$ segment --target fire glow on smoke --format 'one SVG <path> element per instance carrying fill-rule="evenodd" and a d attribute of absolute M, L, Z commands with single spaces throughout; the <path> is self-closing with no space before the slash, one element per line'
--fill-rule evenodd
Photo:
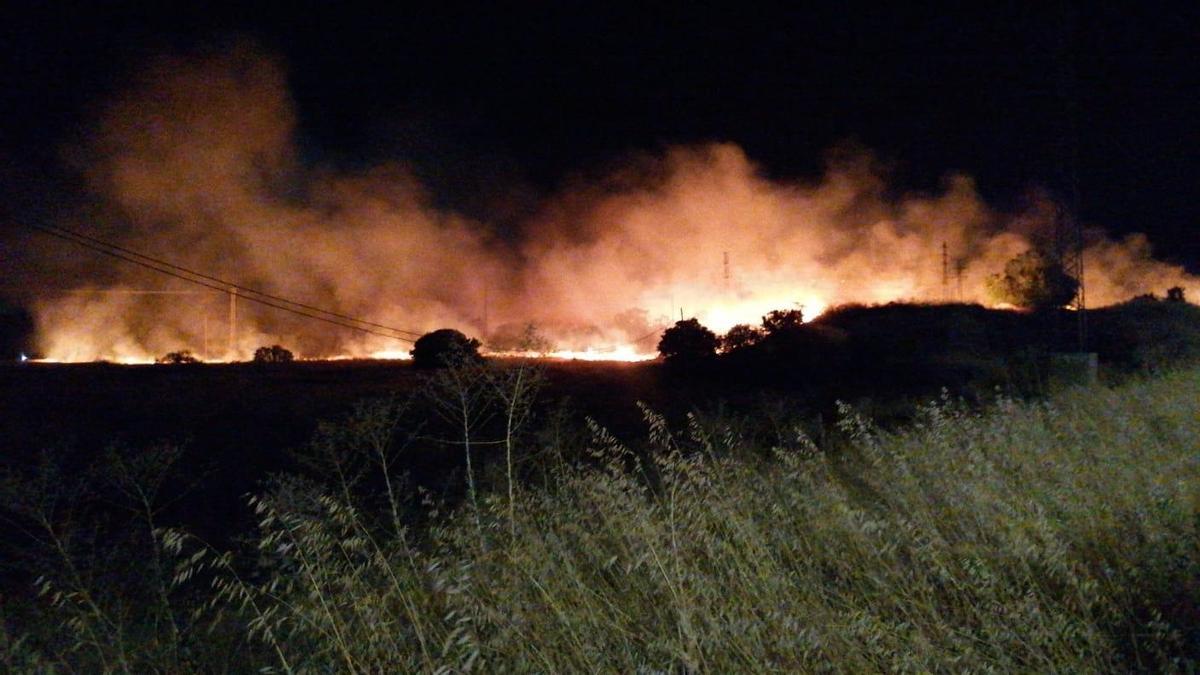
<path fill-rule="evenodd" d="M 95 207 L 77 227 L 130 248 L 237 283 L 366 320 L 419 332 L 452 326 L 501 350 L 512 349 L 527 324 L 534 324 L 562 358 L 638 359 L 654 354 L 659 329 L 685 315 L 720 333 L 738 323 L 757 324 L 769 310 L 801 307 L 809 319 L 836 303 L 957 300 L 985 303 L 984 280 L 1052 229 L 1056 205 L 1035 194 L 1019 212 L 997 212 L 982 201 L 970 176 L 950 175 L 936 194 L 894 195 L 884 170 L 866 150 L 833 151 L 822 179 L 810 182 L 770 181 L 736 144 L 676 147 L 635 159 L 591 181 L 578 180 L 545 199 L 513 232 L 436 208 L 402 161 L 350 172 L 301 164 L 295 138 L 296 116 L 281 63 L 250 44 L 197 57 L 165 57 L 152 64 L 104 109 L 91 142 L 74 153 L 84 158 Z M 145 362 L 184 348 L 207 360 L 247 359 L 258 346 L 279 343 L 306 357 L 407 357 L 408 345 L 241 303 L 231 344 L 226 295 L 200 292 L 193 295 L 47 294 L 35 303 L 40 350 L 49 360 Z M 1092 232 L 1085 255 L 1089 304 L 1102 305 L 1178 285 L 1200 298 L 1200 280 L 1152 259 L 1144 236 L 1115 241 Z M 47 257 L 47 272 L 111 289 L 177 288 L 180 284 L 87 252 Z M 941 256 L 944 243 L 957 270 L 945 285 Z"/>

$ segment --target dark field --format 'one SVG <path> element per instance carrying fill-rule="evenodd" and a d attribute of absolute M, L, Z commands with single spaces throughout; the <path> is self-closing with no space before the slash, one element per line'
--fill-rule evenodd
<path fill-rule="evenodd" d="M 0 369 L 0 426 L 3 457 L 17 459 L 40 447 L 66 444 L 86 449 L 117 441 L 133 446 L 163 441 L 182 442 L 207 455 L 241 459 L 253 463 L 308 440 L 320 421 L 342 417 L 360 400 L 410 393 L 421 385 L 422 374 L 405 362 L 371 361 L 308 361 L 273 365 L 243 364 L 136 365 L 31 363 L 7 365 Z M 543 400 L 567 399 L 601 421 L 610 414 L 616 421 L 637 413 L 634 401 L 660 402 L 670 395 L 670 386 L 661 380 L 659 363 L 569 362 L 541 362 L 546 379 Z"/>
<path fill-rule="evenodd" d="M 637 400 L 676 418 L 692 409 L 727 404 L 738 410 L 757 407 L 765 396 L 801 405 L 811 415 L 830 412 L 835 400 L 851 401 L 878 417 L 904 413 L 910 401 L 947 390 L 976 399 L 996 392 L 1041 395 L 1049 383 L 1045 356 L 1052 351 L 1073 351 L 1075 316 L 1033 316 L 970 305 L 890 305 L 873 307 L 849 306 L 835 308 L 794 334 L 706 362 L 673 369 L 659 362 L 538 362 L 546 380 L 536 405 L 542 413 L 563 408 L 624 432 L 641 428 Z M 321 421 L 338 420 L 361 400 L 412 393 L 422 387 L 422 374 L 406 362 L 370 361 L 300 362 L 282 364 L 145 365 L 16 363 L 0 365 L 0 460 L 19 462 L 41 448 L 65 446 L 86 455 L 114 442 L 134 447 L 161 442 L 186 443 L 190 453 L 222 463 L 237 462 L 248 478 L 269 467 L 282 466 L 288 451 L 308 441 Z M 1090 349 L 1098 352 L 1103 380 L 1189 363 L 1200 357 L 1200 307 L 1151 300 L 1134 302 L 1089 312 Z M 523 364 L 521 360 L 500 361 L 499 368 Z"/>
<path fill-rule="evenodd" d="M 196 478 L 177 482 L 189 495 L 179 510 L 180 519 L 215 531 L 245 514 L 241 498 L 271 473 L 296 469 L 296 452 L 309 443 L 321 422 L 340 422 L 359 402 L 415 394 L 426 375 L 405 362 L 369 361 L 317 361 L 282 364 L 229 364 L 143 365 L 26 363 L 5 366 L 0 372 L 0 456 L 5 466 L 28 469 L 45 450 L 65 460 L 72 471 L 85 471 L 113 446 L 135 450 L 165 443 L 184 448 L 179 472 Z M 572 362 L 547 361 L 539 364 L 546 380 L 539 398 L 539 412 L 566 408 L 577 423 L 585 412 L 605 425 L 628 429 L 641 421 L 635 401 L 656 405 L 697 399 L 704 386 L 673 386 L 662 378 L 660 363 Z M 431 442 L 412 448 L 403 467 L 415 480 L 436 490 L 451 480 L 461 461 L 460 453 Z M 501 369 L 521 362 L 495 363 Z"/>
<path fill-rule="evenodd" d="M 1074 315 L 1034 316 L 967 305 L 891 305 L 873 307 L 847 306 L 833 309 L 806 326 L 801 333 L 681 369 L 658 363 L 538 361 L 544 380 L 535 405 L 539 418 L 557 412 L 580 424 L 586 415 L 619 433 L 638 433 L 642 428 L 639 400 L 677 420 L 692 409 L 760 410 L 764 400 L 780 401 L 814 419 L 831 416 L 836 400 L 849 401 L 878 419 L 907 420 L 914 400 L 935 396 L 943 389 L 981 402 L 998 392 L 1042 396 L 1050 384 L 1045 354 L 1069 348 L 1076 332 Z M 424 375 L 405 361 L 302 361 L 284 364 L 231 364 L 147 365 L 16 363 L 0 366 L 0 461 L 20 465 L 43 449 L 56 448 L 85 461 L 114 443 L 133 448 L 159 443 L 182 444 L 197 467 L 219 465 L 223 490 L 241 495 L 268 471 L 291 469 L 293 450 L 309 442 L 321 421 L 339 421 L 361 401 L 418 392 Z M 1194 362 L 1200 355 L 1200 308 L 1186 303 L 1137 301 L 1089 312 L 1091 348 L 1099 353 L 1102 379 L 1110 381 L 1135 373 Z M 449 469 L 435 450 L 426 449 L 409 457 L 416 472 Z M 520 360 L 498 361 L 498 369 L 529 364 Z"/>
<path fill-rule="evenodd" d="M 4 481 L 0 599 L 0 667 L 37 671 L 43 654 L 63 667 L 241 672 L 250 664 L 349 665 L 363 672 L 408 672 L 483 662 L 526 670 L 636 670 L 643 661 L 669 671 L 816 670 L 831 662 L 857 672 L 904 664 L 920 671 L 966 664 L 1005 671 L 1148 671 L 1197 663 L 1200 551 L 1195 506 L 1196 370 L 1184 370 L 1200 356 L 1200 307 L 1139 300 L 1091 313 L 1090 336 L 1100 364 L 1098 383 L 1079 389 L 1055 381 L 1053 358 L 1071 341 L 1072 315 L 1032 316 L 971 306 L 847 306 L 746 349 L 701 360 L 633 363 L 494 360 L 474 372 L 489 398 L 470 430 L 473 474 L 466 467 L 462 428 L 438 399 L 457 370 L 421 371 L 404 362 L 361 361 L 207 365 L 11 364 L 0 368 L 0 466 Z M 506 455 L 503 395 L 514 373 L 536 374 L 542 383 Z M 287 636 L 278 651 L 262 633 L 260 607 L 273 607 Z M 425 636 L 463 647 L 428 655 Z M 385 430 L 378 454 L 395 459 L 372 465 L 374 430 Z M 444 617 L 465 615 L 479 627 L 467 632 Z M 37 594 L 41 576 L 66 594 Z M 328 640 L 332 627 L 356 636 L 346 643 Z M 798 632 L 794 617 L 818 617 Z M 589 417 L 612 434 L 586 428 Z M 378 611 L 393 629 L 378 630 Z"/>

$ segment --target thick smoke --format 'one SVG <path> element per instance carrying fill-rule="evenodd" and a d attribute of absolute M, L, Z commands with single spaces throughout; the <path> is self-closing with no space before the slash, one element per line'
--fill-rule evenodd
<path fill-rule="evenodd" d="M 1052 230 L 1055 208 L 1046 198 L 1035 198 L 1019 213 L 998 213 L 982 202 L 970 177 L 951 175 L 937 194 L 895 196 L 882 169 L 865 150 L 831 152 L 825 177 L 814 184 L 768 180 L 738 146 L 727 144 L 680 147 L 636 160 L 591 182 L 578 181 L 547 201 L 515 236 L 499 237 L 488 224 L 433 208 L 423 189 L 401 162 L 348 172 L 304 165 L 296 138 L 297 117 L 281 62 L 246 43 L 219 53 L 160 59 L 104 110 L 90 145 L 82 149 L 101 233 L 131 248 L 249 287 L 417 333 L 448 325 L 501 342 L 531 322 L 564 350 L 623 346 L 652 352 L 655 328 L 686 314 L 718 329 L 756 320 L 769 309 L 799 306 L 810 316 L 835 303 L 957 299 L 984 302 L 984 279 Z M 185 348 L 211 358 L 246 358 L 255 347 L 280 341 L 311 357 L 406 351 L 408 345 L 240 303 L 233 345 L 229 341 L 228 297 L 214 292 L 168 295 L 106 294 L 45 297 L 36 308 L 43 352 L 52 359 L 144 359 Z M 1144 236 L 1117 242 L 1095 236 L 1086 253 L 1089 304 L 1105 304 L 1178 285 L 1200 297 L 1200 283 L 1178 268 L 1153 261 Z M 198 290 L 135 268 L 121 268 L 110 288 Z M 87 257 L 97 279 L 112 280 L 114 261 Z M 950 284 L 943 283 L 942 244 L 953 259 Z"/>

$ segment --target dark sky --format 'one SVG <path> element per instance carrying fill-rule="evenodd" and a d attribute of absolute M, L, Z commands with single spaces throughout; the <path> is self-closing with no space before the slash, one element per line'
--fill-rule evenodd
<path fill-rule="evenodd" d="M 825 152 L 840 141 L 855 140 L 893 163 L 900 189 L 933 189 L 948 171 L 969 172 L 990 202 L 1006 208 L 1034 185 L 1069 194 L 1072 166 L 1077 171 L 1082 216 L 1112 232 L 1147 231 L 1162 257 L 1200 267 L 1198 180 L 1200 157 L 1200 4 L 1164 11 L 1165 4 L 1031 3 L 994 9 L 913 9 L 926 3 L 829 4 L 817 9 L 765 8 L 749 3 L 727 10 L 699 9 L 704 3 L 632 10 L 580 9 L 567 2 L 503 12 L 394 5 L 391 10 L 357 9 L 347 2 L 293 3 L 288 11 L 216 4 L 152 3 L 99 8 L 87 3 L 7 3 L 0 30 L 0 178 L 5 212 L 20 216 L 73 184 L 62 162 L 63 149 L 85 132 L 97 106 L 156 52 L 185 50 L 235 36 L 248 36 L 284 56 L 298 108 L 303 152 L 314 162 L 354 164 L 386 159 L 410 160 L 446 203 L 470 211 L 472 197 L 482 186 L 519 185 L 536 194 L 636 151 L 710 140 L 735 141 L 775 177 L 818 176 Z"/>

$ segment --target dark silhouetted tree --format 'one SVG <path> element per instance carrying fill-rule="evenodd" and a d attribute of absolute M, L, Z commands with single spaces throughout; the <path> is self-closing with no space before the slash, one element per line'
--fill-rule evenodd
<path fill-rule="evenodd" d="M 253 361 L 259 363 L 285 363 L 294 361 L 294 354 L 289 350 L 279 345 L 273 345 L 269 347 L 261 347 L 256 350 L 253 357 Z"/>
<path fill-rule="evenodd" d="M 459 331 L 446 328 L 433 331 L 422 336 L 416 341 L 411 352 L 414 366 L 420 368 L 438 368 L 463 362 L 481 362 L 483 358 L 478 351 L 481 344 L 479 340 L 468 337 Z"/>
<path fill-rule="evenodd" d="M 1178 286 L 1168 289 L 1166 299 L 1169 302 L 1176 302 L 1181 303 L 1186 302 L 1185 295 L 1185 288 Z"/>
<path fill-rule="evenodd" d="M 775 334 L 794 330 L 803 325 L 803 313 L 801 309 L 788 309 L 786 310 L 772 310 L 767 315 L 762 318 L 762 327 L 769 334 Z"/>
<path fill-rule="evenodd" d="M 720 338 L 720 350 L 724 353 L 729 353 L 741 349 L 754 346 L 762 340 L 764 333 L 763 329 L 749 324 L 739 324 L 730 328 L 725 335 Z"/>
<path fill-rule="evenodd" d="M 714 356 L 719 342 L 717 337 L 712 331 L 700 324 L 696 318 L 679 321 L 665 331 L 658 345 L 658 352 L 670 363 L 679 363 L 700 361 Z"/>
<path fill-rule="evenodd" d="M 987 289 L 994 301 L 1037 310 L 1063 307 L 1074 299 L 1078 290 L 1078 282 L 1064 271 L 1061 264 L 1035 250 L 1029 250 L 1006 263 L 1004 272 L 987 278 Z"/>
<path fill-rule="evenodd" d="M 171 352 L 157 359 L 155 363 L 162 364 L 174 365 L 187 364 L 194 364 L 200 362 L 188 349 L 183 351 Z"/>

